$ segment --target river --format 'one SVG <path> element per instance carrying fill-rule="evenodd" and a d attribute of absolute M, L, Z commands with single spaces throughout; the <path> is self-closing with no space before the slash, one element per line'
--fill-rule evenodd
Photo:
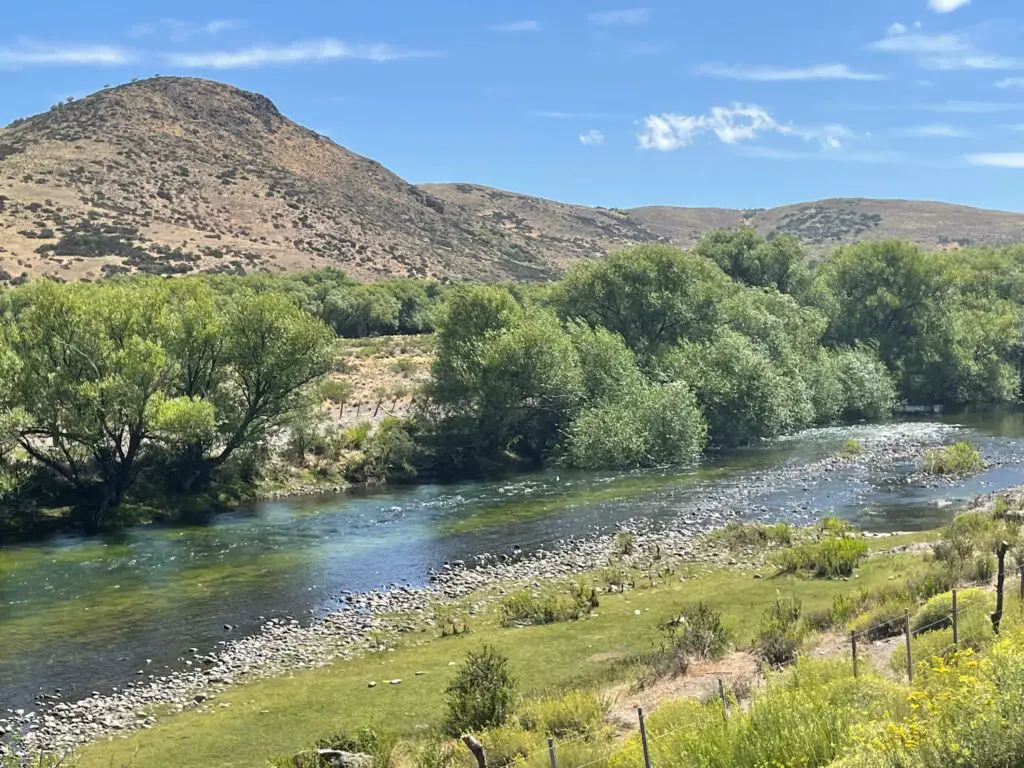
<path fill-rule="evenodd" d="M 496 482 L 417 487 L 358 494 L 270 502 L 218 517 L 206 526 L 186 528 L 144 527 L 110 538 L 63 537 L 42 544 L 0 549 L 0 707 L 29 706 L 37 693 L 58 691 L 68 700 L 128 683 L 139 674 L 178 668 L 189 649 L 214 650 L 219 642 L 256 630 L 266 617 L 287 616 L 308 620 L 337 608 L 343 590 L 360 591 L 398 583 L 421 584 L 447 560 L 470 560 L 475 554 L 559 548 L 569 539 L 607 530 L 631 519 L 643 518 L 655 525 L 680 517 L 717 524 L 716 509 L 732 509 L 751 519 L 805 521 L 832 513 L 873 531 L 926 529 L 948 521 L 958 500 L 1024 482 L 1024 416 L 1015 413 L 955 417 L 809 431 L 679 469 L 623 473 L 570 473 L 554 471 Z M 903 459 L 856 462 L 809 480 L 799 467 L 836 453 L 848 437 L 883 446 L 909 440 L 931 445 L 966 437 L 974 441 L 993 467 L 957 485 L 904 482 L 916 463 Z"/>

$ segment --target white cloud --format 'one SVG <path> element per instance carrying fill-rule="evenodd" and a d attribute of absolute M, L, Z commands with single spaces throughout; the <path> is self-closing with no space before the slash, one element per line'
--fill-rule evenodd
<path fill-rule="evenodd" d="M 495 24 L 489 27 L 490 31 L 503 32 L 528 32 L 541 31 L 543 27 L 537 20 L 524 20 Z"/>
<path fill-rule="evenodd" d="M 965 52 L 972 50 L 970 45 L 958 35 L 949 33 L 933 35 L 921 33 L 890 35 L 871 44 L 871 48 L 878 51 L 894 53 L 923 54 L 943 54 Z"/>
<path fill-rule="evenodd" d="M 964 138 L 969 135 L 965 130 L 953 126 L 942 124 L 927 125 L 915 126 L 895 131 L 895 135 L 905 138 Z"/>
<path fill-rule="evenodd" d="M 995 87 L 1004 89 L 1009 88 L 1024 88 L 1024 77 L 1010 77 L 998 81 L 994 83 Z"/>
<path fill-rule="evenodd" d="M 0 69 L 11 69 L 29 66 L 116 66 L 126 64 L 135 60 L 136 56 L 133 52 L 109 45 L 89 45 L 41 43 L 29 40 L 20 40 L 16 46 L 8 47 L 0 47 Z"/>
<path fill-rule="evenodd" d="M 728 144 L 752 140 L 762 133 L 779 130 L 779 126 L 769 113 L 761 107 L 754 105 L 733 104 L 729 107 L 714 107 L 708 115 L 689 116 L 670 113 L 646 116 L 643 121 L 644 131 L 638 134 L 639 148 L 669 151 L 690 145 L 695 137 L 712 131 L 721 142 Z"/>
<path fill-rule="evenodd" d="M 909 33 L 903 32 L 894 34 L 890 26 L 887 36 L 871 44 L 872 50 L 888 53 L 911 55 L 916 57 L 918 65 L 924 68 L 936 70 L 991 70 L 1024 68 L 1024 59 L 985 52 L 977 49 L 971 42 L 961 35 L 950 33 L 932 35 L 919 32 Z"/>
<path fill-rule="evenodd" d="M 595 129 L 592 129 L 585 134 L 580 135 L 579 139 L 582 144 L 589 146 L 594 146 L 603 145 L 605 138 L 603 133 Z"/>
<path fill-rule="evenodd" d="M 215 19 L 205 22 L 192 22 L 174 18 L 165 18 L 156 22 L 140 23 L 131 27 L 129 34 L 134 37 L 144 37 L 164 33 L 173 41 L 179 42 L 200 36 L 215 36 L 244 26 L 244 22 L 236 19 Z"/>
<path fill-rule="evenodd" d="M 981 153 L 966 156 L 966 160 L 970 165 L 990 167 L 1010 168 L 1017 169 L 1024 169 L 1024 153 Z"/>
<path fill-rule="evenodd" d="M 949 13 L 969 4 L 972 0 L 929 0 L 929 8 L 938 13 Z"/>
<path fill-rule="evenodd" d="M 331 38 L 318 40 L 302 41 L 282 46 L 255 47 L 233 51 L 196 52 L 163 54 L 165 58 L 171 65 L 192 68 L 231 69 L 311 62 L 317 63 L 347 59 L 358 59 L 379 62 L 402 59 L 439 57 L 443 53 L 399 48 L 386 44 L 350 44 Z"/>
<path fill-rule="evenodd" d="M 600 26 L 639 25 L 646 24 L 651 18 L 651 8 L 632 8 L 591 13 L 587 16 L 591 23 Z"/>
<path fill-rule="evenodd" d="M 739 80 L 758 81 L 842 80 L 872 81 L 886 79 L 883 75 L 853 71 L 847 64 L 830 64 L 816 65 L 800 68 L 758 67 L 727 66 L 715 64 L 706 64 L 696 69 L 699 74 Z"/>
<path fill-rule="evenodd" d="M 895 22 L 887 28 L 887 34 L 891 36 L 895 36 L 904 34 L 909 31 L 907 26 L 899 22 Z"/>

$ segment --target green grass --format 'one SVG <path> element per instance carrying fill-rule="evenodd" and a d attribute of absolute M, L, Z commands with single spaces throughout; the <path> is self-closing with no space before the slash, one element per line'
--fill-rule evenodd
<path fill-rule="evenodd" d="M 132 765 L 137 768 L 263 765 L 270 756 L 295 753 L 329 734 L 375 723 L 406 734 L 418 732 L 417 725 L 437 726 L 443 716 L 443 691 L 453 671 L 448 663 L 460 661 L 468 651 L 490 643 L 511 658 L 511 668 L 526 695 L 540 695 L 564 688 L 590 685 L 636 675 L 637 668 L 626 663 L 631 656 L 650 652 L 660 640 L 659 623 L 678 613 L 682 605 L 699 600 L 721 612 L 739 647 L 750 646 L 762 612 L 781 595 L 798 595 L 806 611 L 829 609 L 835 597 L 858 587 L 871 588 L 888 583 L 890 576 L 915 575 L 925 566 L 919 557 L 886 555 L 865 562 L 855 584 L 836 581 L 810 581 L 787 577 L 755 580 L 747 573 L 699 567 L 689 569 L 685 583 L 675 576 L 651 588 L 602 597 L 596 618 L 511 629 L 501 628 L 496 608 L 471 621 L 471 634 L 440 639 L 433 633 L 413 633 L 398 643 L 392 653 L 385 652 L 235 687 L 218 696 L 209 712 L 187 712 L 159 722 L 153 729 L 93 745 L 82 752 L 81 768 Z M 397 677 L 404 681 L 395 687 L 384 682 Z M 371 690 L 366 684 L 372 679 L 380 684 Z"/>
<path fill-rule="evenodd" d="M 985 463 L 978 449 L 970 441 L 961 441 L 952 445 L 927 451 L 923 460 L 922 469 L 926 474 L 956 476 L 962 476 L 978 472 L 984 469 Z"/>

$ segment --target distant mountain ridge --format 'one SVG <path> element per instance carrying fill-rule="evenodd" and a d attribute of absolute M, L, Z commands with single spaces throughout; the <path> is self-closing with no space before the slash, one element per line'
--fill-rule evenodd
<path fill-rule="evenodd" d="M 836 245 L 861 239 L 905 238 L 928 248 L 953 248 L 969 244 L 1000 245 L 1024 241 L 1024 215 L 930 202 L 836 199 L 759 211 L 659 206 L 625 210 L 577 206 L 470 184 L 409 184 L 377 163 L 285 118 L 267 97 L 208 80 L 162 76 L 111 88 L 0 129 L 0 281 L 10 284 L 44 274 L 75 281 L 128 272 L 163 274 L 299 270 L 333 265 L 362 280 L 397 275 L 479 280 L 544 278 L 556 275 L 573 262 L 641 242 L 669 242 L 686 248 L 708 231 L 748 224 L 764 234 L 790 231 L 818 257 Z"/>

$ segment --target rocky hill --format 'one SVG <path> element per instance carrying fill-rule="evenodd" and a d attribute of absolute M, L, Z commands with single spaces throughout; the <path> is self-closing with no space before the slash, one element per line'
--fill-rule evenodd
<path fill-rule="evenodd" d="M 267 98 L 212 81 L 164 76 L 111 88 L 0 129 L 0 281 L 11 284 L 45 273 L 69 279 L 92 279 L 128 271 L 167 275 L 204 271 L 296 270 L 332 265 L 360 279 L 400 275 L 463 279 L 531 279 L 554 275 L 571 262 L 634 243 L 663 241 L 689 247 L 704 232 L 748 223 L 763 233 L 792 232 L 818 256 L 834 245 L 859 239 L 902 237 L 929 247 L 1024 242 L 1024 215 L 913 201 L 829 200 L 762 211 L 658 207 L 625 210 L 576 206 L 468 184 L 411 185 L 381 166 L 285 118 Z"/>

